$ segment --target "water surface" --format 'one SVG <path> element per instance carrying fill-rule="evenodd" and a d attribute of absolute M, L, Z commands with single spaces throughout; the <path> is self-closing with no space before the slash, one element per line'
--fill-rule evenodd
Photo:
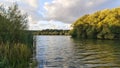
<path fill-rule="evenodd" d="M 38 63 L 38 68 L 120 68 L 120 45 L 119 41 L 105 40 L 83 40 L 73 39 L 69 36 L 36 36 L 36 56 Z"/>

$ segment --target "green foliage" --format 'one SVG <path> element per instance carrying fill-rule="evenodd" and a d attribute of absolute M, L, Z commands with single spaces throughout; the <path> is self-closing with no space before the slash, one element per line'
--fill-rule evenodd
<path fill-rule="evenodd" d="M 115 8 L 113 9 L 107 9 L 100 11 L 97 12 L 93 14 L 85 15 L 80 18 L 73 24 L 73 28 L 71 32 L 71 34 L 73 37 L 82 38 L 87 38 L 102 39 L 120 39 L 120 8 Z"/>
<path fill-rule="evenodd" d="M 32 58 L 32 53 L 33 45 L 32 47 L 33 38 L 32 33 L 28 31 L 26 31 L 27 25 L 27 15 L 22 13 L 21 12 L 16 4 L 14 4 L 14 5 L 7 8 L 3 7 L 5 6 L 0 6 L 0 68 L 27 68 L 30 60 L 29 60 L 31 56 Z"/>
<path fill-rule="evenodd" d="M 38 35 L 69 35 L 69 30 L 63 30 L 51 29 L 45 29 L 47 30 L 35 31 L 31 31 L 33 34 Z"/>
<path fill-rule="evenodd" d="M 5 9 L 4 7 L 1 7 L 0 13 L 1 11 L 0 16 L 0 38 L 2 41 L 3 42 L 7 42 L 5 41 L 13 43 L 11 42 L 19 42 L 24 43 L 22 42 L 27 43 L 25 40 L 28 40 L 26 39 L 30 37 L 28 36 L 30 33 L 28 35 L 28 32 L 25 32 L 25 30 L 27 27 L 27 15 L 22 13 L 21 12 L 18 8 L 18 7 L 15 3 L 15 5 L 9 7 L 9 9 Z"/>

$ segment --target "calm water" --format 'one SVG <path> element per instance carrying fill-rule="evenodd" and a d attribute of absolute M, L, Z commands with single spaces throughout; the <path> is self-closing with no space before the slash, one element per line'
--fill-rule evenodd
<path fill-rule="evenodd" d="M 71 36 L 37 36 L 36 39 L 36 56 L 38 63 L 38 68 L 120 68 L 120 45 L 119 41 L 112 41 L 108 40 L 104 41 L 100 40 L 76 40 L 69 37 Z"/>

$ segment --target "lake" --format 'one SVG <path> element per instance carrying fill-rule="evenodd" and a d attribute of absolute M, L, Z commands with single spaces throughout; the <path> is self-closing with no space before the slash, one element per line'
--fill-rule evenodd
<path fill-rule="evenodd" d="M 38 62 L 38 68 L 120 68 L 120 42 L 116 40 L 117 41 L 109 40 L 83 40 L 73 39 L 69 36 L 44 36 L 40 35 L 42 36 L 36 36 L 36 58 Z"/>

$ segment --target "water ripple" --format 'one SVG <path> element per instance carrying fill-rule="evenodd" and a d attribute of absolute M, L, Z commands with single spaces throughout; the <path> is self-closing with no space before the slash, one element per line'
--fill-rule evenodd
<path fill-rule="evenodd" d="M 36 40 L 36 48 L 37 46 L 36 52 L 36 56 L 38 63 L 39 63 L 38 68 L 120 68 L 120 45 L 119 47 L 120 43 L 119 42 L 107 40 L 103 42 L 102 40 L 97 40 L 99 41 L 93 40 L 75 40 L 70 38 L 70 36 L 37 36 Z"/>

